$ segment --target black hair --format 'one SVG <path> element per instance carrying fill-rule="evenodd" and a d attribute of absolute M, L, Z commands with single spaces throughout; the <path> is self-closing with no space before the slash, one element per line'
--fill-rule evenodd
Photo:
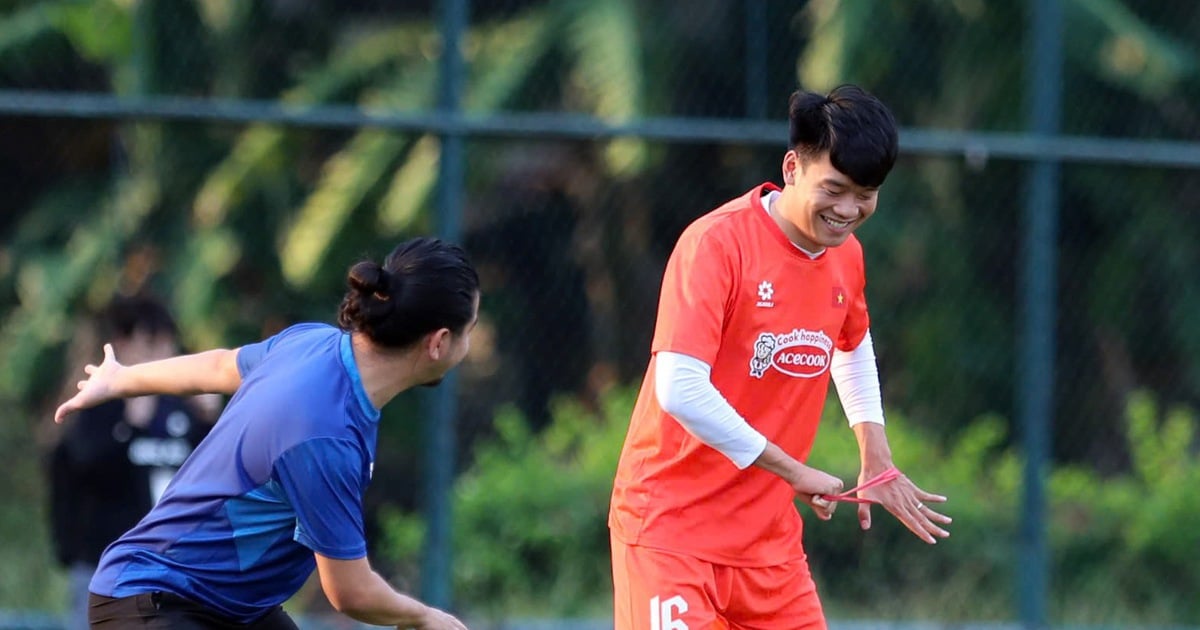
<path fill-rule="evenodd" d="M 373 342 L 383 347 L 401 348 L 410 346 L 426 334 L 444 328 L 461 333 L 474 316 L 475 301 L 479 291 L 479 276 L 460 246 L 434 238 L 420 237 L 399 243 L 381 265 L 371 261 L 361 261 L 352 266 L 347 277 L 348 289 L 340 306 L 337 319 L 339 327 L 346 331 L 363 333 Z"/>
<path fill-rule="evenodd" d="M 789 149 L 796 151 L 805 164 L 827 151 L 832 165 L 860 186 L 877 187 L 883 183 L 895 162 L 898 152 L 898 137 L 895 120 L 889 109 L 877 98 L 854 85 L 841 85 L 826 95 L 798 90 L 789 98 Z"/>
<path fill-rule="evenodd" d="M 178 335 L 177 326 L 167 307 L 160 300 L 145 294 L 121 295 L 113 298 L 100 315 L 101 330 L 106 338 L 127 339 L 133 336 L 135 332 L 143 332 L 155 337 L 166 335 L 175 339 Z"/>

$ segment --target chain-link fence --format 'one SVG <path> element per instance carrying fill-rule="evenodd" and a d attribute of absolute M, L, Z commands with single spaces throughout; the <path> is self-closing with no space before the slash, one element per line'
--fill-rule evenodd
<path fill-rule="evenodd" d="M 882 192 L 879 212 L 857 233 L 867 254 L 868 297 L 896 461 L 921 485 L 951 496 L 952 538 L 928 550 L 890 521 L 863 535 L 846 515 L 810 529 L 806 542 L 831 618 L 974 623 L 1045 617 L 1055 624 L 1198 625 L 1195 519 L 1200 516 L 1195 409 L 1200 403 L 1200 279 L 1200 48 L 1200 9 L 1184 3 L 1060 0 L 1061 26 L 1037 48 L 1032 4 L 961 0 L 913 3 L 730 1 L 295 2 L 10 1 L 0 19 L 1 234 L 2 384 L 12 412 L 0 436 L 7 499 L 0 507 L 0 607 L 58 610 L 63 581 L 46 543 L 40 462 L 30 445 L 56 439 L 45 415 L 79 365 L 95 357 L 85 318 L 115 293 L 150 290 L 169 300 L 189 348 L 241 345 L 299 320 L 332 320 L 348 266 L 363 255 L 379 257 L 403 236 L 437 232 L 463 242 L 481 271 L 484 299 L 471 353 L 442 397 L 404 396 L 385 412 L 370 506 L 373 553 L 397 584 L 449 598 L 475 619 L 607 617 L 606 501 L 629 404 L 646 366 L 663 266 L 678 234 L 694 218 L 763 181 L 777 181 L 786 141 L 786 98 L 798 85 L 822 91 L 844 81 L 862 84 L 892 106 L 902 126 L 901 158 Z M 1025 134 L 1047 103 L 1029 101 L 1046 50 L 1062 51 L 1060 135 Z M 833 398 L 813 462 L 849 479 L 858 472 L 853 440 Z M 1030 431 L 1042 426 L 1046 434 L 1045 513 L 1027 513 Z M 1052 163 L 1057 204 L 1037 207 L 1030 169 Z M 1030 405 L 1029 373 L 1053 387 L 1043 417 Z M 295 599 L 296 609 L 320 613 L 322 599 L 314 584 Z M 1031 209 L 1054 214 L 1047 242 L 1031 229 Z M 1028 267 L 1038 243 L 1050 246 L 1052 267 Z M 1040 576 L 1043 562 L 1050 580 L 1032 596 L 1018 586 Z M 1052 366 L 1030 354 L 1030 338 L 1046 341 Z M 1029 290 L 1041 273 L 1053 279 L 1050 296 Z M 1028 313 L 1040 303 L 1052 319 L 1040 328 Z M 442 53 L 457 37 L 462 65 Z"/>

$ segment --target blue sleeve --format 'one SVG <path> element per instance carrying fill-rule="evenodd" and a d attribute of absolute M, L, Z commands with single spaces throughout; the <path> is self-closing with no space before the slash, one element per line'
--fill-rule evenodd
<path fill-rule="evenodd" d="M 276 460 L 273 474 L 296 513 L 297 523 L 295 541 L 324 556 L 345 561 L 367 556 L 363 513 L 363 498 L 366 474 L 364 454 L 354 441 L 334 438 L 317 438 L 305 441 L 288 450 Z"/>
<path fill-rule="evenodd" d="M 239 349 L 236 360 L 240 376 L 244 379 L 252 370 L 260 364 L 267 354 L 279 340 L 292 334 L 326 326 L 322 324 L 304 323 L 291 326 L 264 340 L 243 346 Z"/>
<path fill-rule="evenodd" d="M 265 356 L 276 337 L 272 337 L 265 340 L 255 343 L 244 345 L 238 351 L 236 360 L 240 376 L 244 379 L 262 360 Z"/>

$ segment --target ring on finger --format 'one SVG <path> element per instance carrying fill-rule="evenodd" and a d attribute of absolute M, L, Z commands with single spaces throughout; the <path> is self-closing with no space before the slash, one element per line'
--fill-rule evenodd
<path fill-rule="evenodd" d="M 921 502 L 917 502 L 916 506 L 915 506 L 917 510 L 921 510 L 925 508 L 926 506 Z"/>

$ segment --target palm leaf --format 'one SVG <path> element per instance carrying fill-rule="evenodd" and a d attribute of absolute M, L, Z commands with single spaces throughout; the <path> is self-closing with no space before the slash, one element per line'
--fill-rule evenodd
<path fill-rule="evenodd" d="M 57 30 L 57 17 L 67 1 L 37 3 L 10 13 L 0 21 L 0 56 L 20 53 L 39 37 Z"/>
<path fill-rule="evenodd" d="M 385 236 L 394 236 L 410 228 L 420 215 L 420 209 L 426 205 L 436 183 L 438 175 L 437 165 L 441 155 L 440 144 L 435 136 L 426 135 L 421 137 L 414 145 L 401 166 L 397 168 L 379 205 L 378 214 L 378 223 L 381 234 Z"/>
<path fill-rule="evenodd" d="M 548 51 L 554 32 L 545 11 L 539 9 L 509 20 L 474 28 L 469 36 L 472 81 L 466 94 L 464 109 L 469 112 L 487 112 L 499 109 L 525 85 L 538 61 Z M 420 215 L 420 209 L 426 205 L 437 181 L 437 165 L 441 155 L 440 146 L 434 137 L 426 136 L 418 140 L 395 173 L 379 206 L 378 222 L 382 235 L 394 236 L 410 228 Z"/>
<path fill-rule="evenodd" d="M 476 27 L 468 35 L 469 49 L 475 51 L 470 56 L 471 81 L 465 96 L 464 109 L 469 112 L 488 112 L 498 109 L 524 87 L 537 63 L 546 53 L 556 35 L 549 17 L 544 9 L 539 8 L 508 20 Z"/>
<path fill-rule="evenodd" d="M 1174 40 L 1144 22 L 1120 0 L 1074 0 L 1067 5 L 1069 22 L 1073 26 L 1064 33 L 1068 50 L 1079 55 L 1103 77 L 1145 96 L 1158 97 L 1166 95 L 1184 78 L 1196 74 L 1198 63 L 1197 51 L 1186 43 Z"/>
<path fill-rule="evenodd" d="M 181 330 L 187 332 L 183 341 L 190 347 L 202 348 L 219 347 L 225 343 L 225 321 L 213 316 L 212 308 L 220 286 L 213 280 L 227 274 L 234 268 L 242 253 L 242 243 L 234 232 L 224 226 L 204 231 L 188 239 L 185 246 L 177 257 L 184 264 L 173 284 L 175 300 L 175 313 L 181 324 Z"/>
<path fill-rule="evenodd" d="M 137 232 L 158 201 L 160 194 L 152 178 L 129 178 L 118 185 L 108 199 L 74 229 L 64 249 L 30 257 L 21 263 L 17 271 L 17 292 L 19 302 L 0 327 L 0 392 L 19 397 L 27 393 L 35 374 L 28 366 L 37 365 L 46 348 L 63 341 L 70 330 L 66 320 L 72 303 L 91 292 L 103 297 L 110 294 L 116 283 L 117 256 L 131 235 Z M 46 209 L 41 212 L 58 213 L 62 209 Z"/>
<path fill-rule="evenodd" d="M 205 180 L 195 198 L 193 212 L 196 223 L 202 227 L 221 224 L 231 209 L 249 194 L 250 190 L 269 179 L 272 169 L 281 167 L 288 162 L 285 152 L 287 134 L 281 128 L 264 124 L 249 127 L 237 141 L 226 159 L 217 165 Z M 394 69 L 397 63 L 417 56 L 413 42 L 421 36 L 418 25 L 400 25 L 356 39 L 344 49 L 335 53 L 330 63 L 303 77 L 298 85 L 283 95 L 282 102 L 294 105 L 326 102 L 346 91 Z"/>
<path fill-rule="evenodd" d="M 800 85 L 806 89 L 820 91 L 829 90 L 846 81 L 850 74 L 852 58 L 864 48 L 870 49 L 871 39 L 887 28 L 882 24 L 867 28 L 879 20 L 879 13 L 887 10 L 887 4 L 863 2 L 841 2 L 837 0 L 814 0 L 805 7 L 809 25 L 806 33 L 809 41 L 798 62 L 797 70 Z"/>
<path fill-rule="evenodd" d="M 374 187 L 394 165 L 410 142 L 409 138 L 392 132 L 367 129 L 355 134 L 348 144 L 326 162 L 320 180 L 299 211 L 295 222 L 287 232 L 281 248 L 281 264 L 285 279 L 295 287 L 306 287 L 334 240 L 347 223 L 354 209 L 360 206 Z M 432 64 L 422 63 L 369 98 L 368 105 L 401 110 L 416 110 L 429 107 L 432 102 L 436 78 Z"/>
<path fill-rule="evenodd" d="M 295 222 L 286 233 L 281 249 L 281 263 L 284 277 L 293 287 L 302 288 L 308 285 L 334 240 L 346 225 L 353 210 L 361 204 L 374 184 L 382 179 L 406 146 L 406 139 L 394 133 L 377 130 L 360 131 L 346 146 L 326 162 L 319 182 L 299 210 Z"/>
<path fill-rule="evenodd" d="M 566 19 L 567 42 L 575 58 L 574 77 L 581 89 L 583 98 L 597 116 L 613 122 L 626 121 L 644 113 L 644 87 L 642 83 L 642 52 L 635 4 L 630 0 L 614 0 L 603 2 L 579 0 L 568 4 Z M 606 148 L 607 165 L 614 175 L 628 175 L 643 168 L 648 155 L 646 142 L 625 138 L 609 142 Z"/>
<path fill-rule="evenodd" d="M 72 43 L 75 49 L 85 58 L 96 63 L 120 62 L 130 58 L 134 38 L 132 11 L 111 0 L 94 0 L 87 2 L 61 2 L 55 11 L 55 19 L 59 29 Z M 132 6 L 126 3 L 125 7 Z"/>

